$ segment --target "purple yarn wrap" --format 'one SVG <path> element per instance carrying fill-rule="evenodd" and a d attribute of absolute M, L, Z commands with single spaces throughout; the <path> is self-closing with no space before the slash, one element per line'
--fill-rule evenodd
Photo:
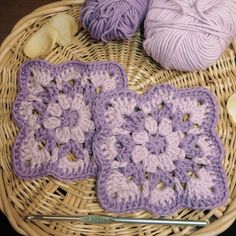
<path fill-rule="evenodd" d="M 83 25 L 90 33 L 92 37 L 97 40 L 101 40 L 105 42 L 116 40 L 121 40 L 130 39 L 134 34 L 137 29 L 143 21 L 146 15 L 148 7 L 149 0 L 86 0 L 81 9 L 81 15 L 80 19 Z"/>
<path fill-rule="evenodd" d="M 152 57 L 155 61 L 159 63 L 166 69 L 173 69 L 181 71 L 187 71 L 204 70 L 216 62 L 233 40 L 236 35 L 236 1 L 228 0 L 150 0 L 149 7 L 144 26 L 145 30 L 145 39 L 143 46 L 147 54 Z"/>

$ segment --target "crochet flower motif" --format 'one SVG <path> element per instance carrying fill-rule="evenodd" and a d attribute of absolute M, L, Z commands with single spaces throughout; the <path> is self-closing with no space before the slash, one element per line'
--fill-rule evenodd
<path fill-rule="evenodd" d="M 71 139 L 75 142 L 82 143 L 85 141 L 84 133 L 94 130 L 94 124 L 92 120 L 91 121 L 91 116 L 90 107 L 86 105 L 86 104 L 83 100 L 83 95 L 81 94 L 76 95 L 73 99 L 65 95 L 62 94 L 57 96 L 58 103 L 49 103 L 47 109 L 49 117 L 43 120 L 43 125 L 45 129 L 51 130 L 55 129 L 55 133 L 54 135 L 57 142 L 61 144 L 68 143 Z"/>
<path fill-rule="evenodd" d="M 142 96 L 128 90 L 120 90 L 100 95 L 95 102 L 95 125 L 98 131 L 94 139 L 93 149 L 94 155 L 98 162 L 100 170 L 97 185 L 98 197 L 102 206 L 109 211 L 121 213 L 144 209 L 158 215 L 167 215 L 174 212 L 183 206 L 194 209 L 206 209 L 215 207 L 223 203 L 227 196 L 227 187 L 224 173 L 221 162 L 224 154 L 221 142 L 214 130 L 218 119 L 217 107 L 214 98 L 207 90 L 202 88 L 177 90 L 167 85 L 155 87 Z"/>
<path fill-rule="evenodd" d="M 95 176 L 97 171 L 97 166 L 92 157 L 92 140 L 95 132 L 95 128 L 91 110 L 92 104 L 98 93 L 104 92 L 118 88 L 122 88 L 126 86 L 126 79 L 123 71 L 118 64 L 109 62 L 101 62 L 88 64 L 77 62 L 69 62 L 58 66 L 54 66 L 44 61 L 29 61 L 22 66 L 19 73 L 19 78 L 20 90 L 13 107 L 13 116 L 15 120 L 20 128 L 13 150 L 13 167 L 17 175 L 23 178 L 33 178 L 41 176 L 50 175 L 63 180 L 71 180 L 91 176 Z"/>

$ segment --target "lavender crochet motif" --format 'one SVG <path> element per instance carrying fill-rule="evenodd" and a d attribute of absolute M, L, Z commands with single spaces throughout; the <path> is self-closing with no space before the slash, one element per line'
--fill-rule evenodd
<path fill-rule="evenodd" d="M 131 212 L 142 209 L 158 215 L 167 215 L 183 207 L 194 209 L 209 209 L 220 205 L 227 199 L 227 187 L 225 175 L 221 162 L 224 155 L 222 143 L 214 131 L 218 117 L 217 106 L 214 98 L 207 90 L 202 88 L 177 90 L 167 85 L 162 85 L 153 88 L 142 96 L 128 90 L 121 90 L 102 94 L 95 101 L 94 113 L 95 125 L 98 131 L 94 138 L 93 151 L 100 168 L 98 177 L 97 186 L 98 197 L 101 204 L 106 210 L 118 213 Z"/>
<path fill-rule="evenodd" d="M 70 180 L 92 176 L 96 176 L 97 166 L 92 156 L 92 140 L 95 132 L 95 128 L 91 110 L 92 104 L 98 93 L 109 91 L 118 88 L 123 88 L 127 86 L 126 76 L 124 72 L 118 64 L 111 62 L 83 63 L 74 61 L 55 66 L 44 61 L 27 61 L 21 68 L 19 72 L 19 93 L 13 107 L 13 116 L 18 125 L 20 130 L 14 145 L 13 152 L 13 165 L 15 173 L 22 178 L 33 178 L 47 175 L 51 175 L 62 180 Z"/>

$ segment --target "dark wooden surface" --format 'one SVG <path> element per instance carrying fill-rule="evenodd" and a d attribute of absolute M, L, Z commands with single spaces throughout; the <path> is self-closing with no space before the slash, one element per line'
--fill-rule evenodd
<path fill-rule="evenodd" d="M 10 33 L 16 22 L 22 18 L 24 16 L 30 13 L 35 9 L 43 5 L 54 2 L 56 2 L 52 0 L 0 0 L 0 44 L 1 44 L 5 37 Z M 0 212 L 0 235 L 8 235 L 15 236 L 19 235 L 12 229 L 8 221 L 4 215 Z M 223 234 L 223 236 L 231 235 L 234 230 L 235 232 L 236 228 L 236 224 L 235 223 L 232 227 Z M 8 234 L 5 234 L 7 230 Z"/>

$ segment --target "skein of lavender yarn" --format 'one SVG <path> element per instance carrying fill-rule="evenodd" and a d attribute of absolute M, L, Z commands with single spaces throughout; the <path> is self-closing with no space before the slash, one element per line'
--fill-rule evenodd
<path fill-rule="evenodd" d="M 165 68 L 170 69 L 174 69 L 182 71 L 192 71 L 201 69 L 205 69 L 214 63 L 221 55 L 229 45 L 236 35 L 236 0 L 150 0 L 149 8 L 145 22 L 145 40 L 143 44 L 145 50 L 155 61 L 159 63 Z"/>
<path fill-rule="evenodd" d="M 114 40 L 121 40 L 130 39 L 134 34 L 137 29 L 143 21 L 146 15 L 148 7 L 149 0 L 88 0 L 81 6 L 81 12 L 80 19 L 85 29 L 89 31 L 92 37 L 97 40 L 101 40 L 107 42 Z"/>

